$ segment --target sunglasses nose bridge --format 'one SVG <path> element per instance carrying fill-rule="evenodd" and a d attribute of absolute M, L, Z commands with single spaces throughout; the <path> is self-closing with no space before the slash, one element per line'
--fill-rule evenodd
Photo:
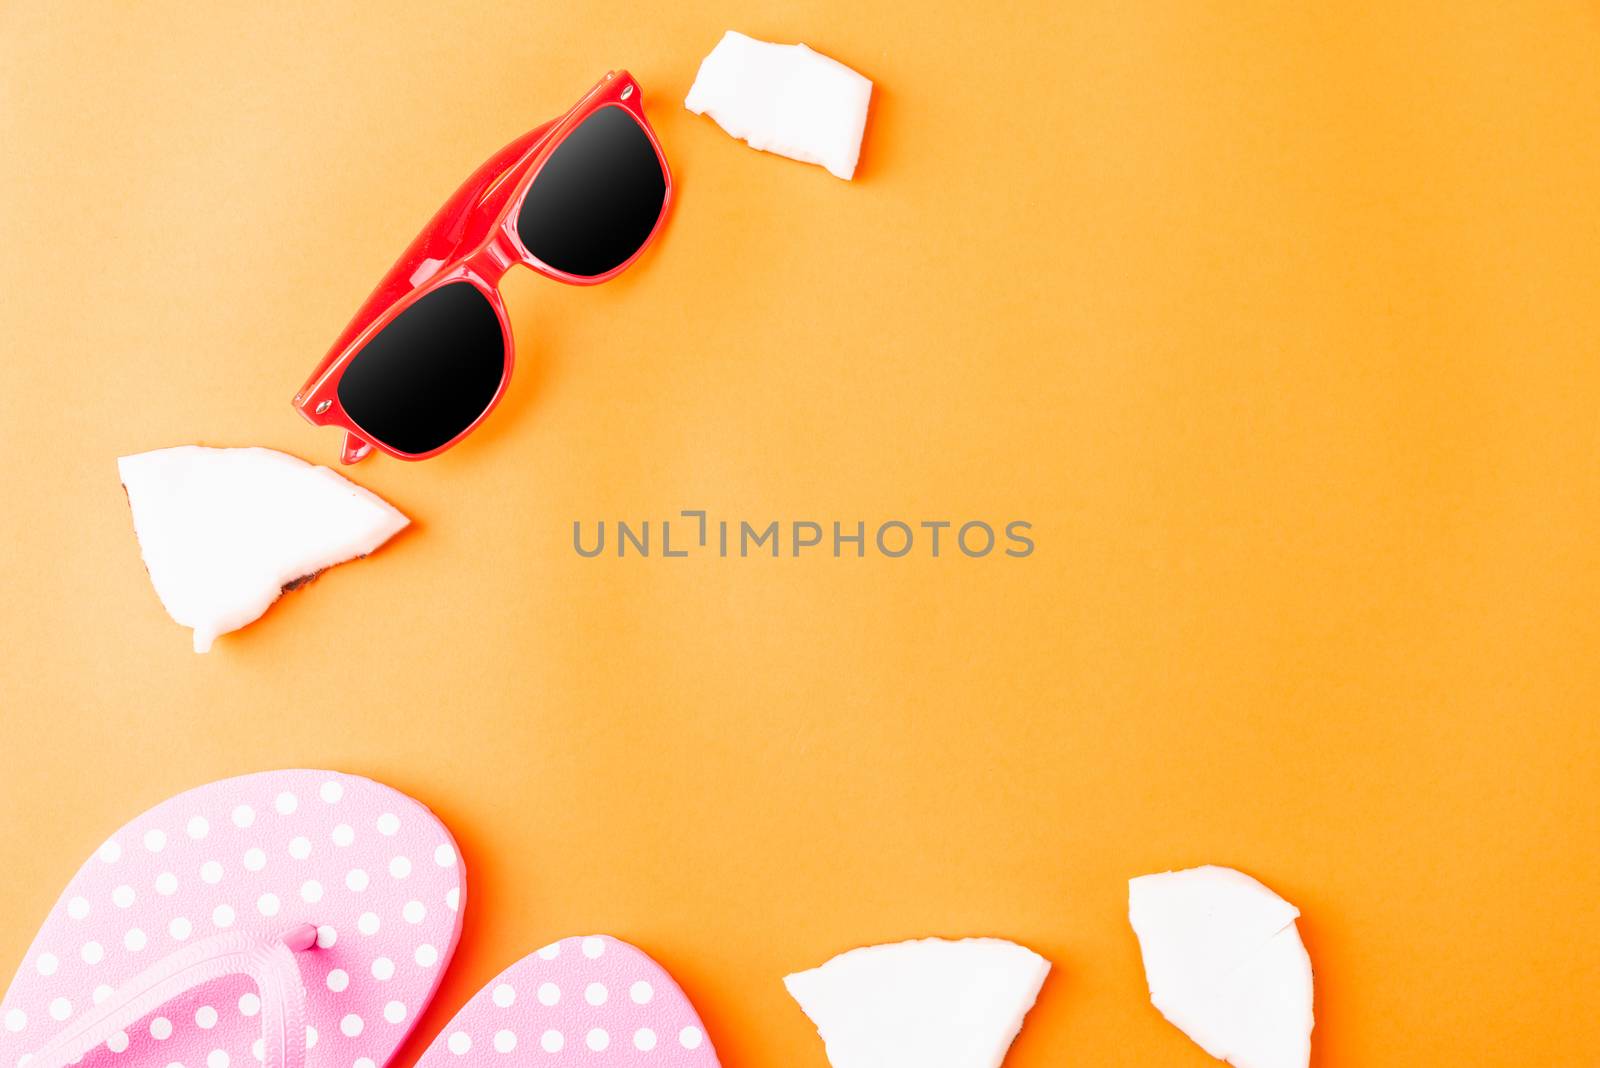
<path fill-rule="evenodd" d="M 498 228 L 487 243 L 465 261 L 466 269 L 492 287 L 496 286 L 500 280 L 520 258 L 520 253 L 513 247 L 507 234 Z"/>

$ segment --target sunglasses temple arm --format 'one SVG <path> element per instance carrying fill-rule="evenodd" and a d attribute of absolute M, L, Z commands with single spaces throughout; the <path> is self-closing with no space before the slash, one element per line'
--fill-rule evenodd
<path fill-rule="evenodd" d="M 462 184 L 411 243 L 364 302 L 307 381 L 314 382 L 343 354 L 366 327 L 475 239 L 487 236 L 487 231 L 514 190 L 516 165 L 532 153 L 559 120 L 551 120 L 511 142 L 483 164 Z"/>

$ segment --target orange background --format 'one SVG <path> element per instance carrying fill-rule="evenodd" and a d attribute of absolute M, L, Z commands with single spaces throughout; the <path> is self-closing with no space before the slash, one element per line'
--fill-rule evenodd
<path fill-rule="evenodd" d="M 556 936 L 605 930 L 646 946 L 684 982 L 728 1065 L 823 1068 L 823 1047 L 779 979 L 856 944 L 937 933 L 1005 935 L 1056 962 L 1009 1065 L 1211 1063 L 1149 1007 L 1124 905 L 1128 876 L 1208 861 L 1244 867 L 1299 905 L 1317 972 L 1317 1065 L 1593 1064 L 1600 1033 L 1599 627 L 1600 414 L 1600 14 L 1592 3 L 1346 3 L 732 4 L 6 4 L 0 7 L 0 532 L 1 536 L 0 971 L 9 972 L 69 873 L 113 827 L 174 792 L 222 776 L 285 765 L 327 766 L 382 778 L 435 808 L 460 838 L 471 877 L 464 944 L 403 1065 L 484 980 Z M 505 404 L 464 446 L 420 466 L 378 458 L 349 472 L 417 520 L 370 560 L 334 570 L 201 658 L 160 608 L 141 566 L 113 461 L 120 454 L 187 442 L 269 446 L 332 464 L 339 439 L 296 418 L 288 399 L 395 254 L 472 166 L 621 65 L 634 72 L 675 170 L 680 198 L 658 245 L 615 283 L 584 291 L 518 272 L 507 283 L 521 360 Z M 699 60 L 727 26 L 834 54 L 878 84 L 858 181 L 752 151 L 680 107 Z M 667 518 L 688 507 L 732 519 L 1033 521 L 1032 558 L 582 560 L 570 548 L 572 521 Z"/>

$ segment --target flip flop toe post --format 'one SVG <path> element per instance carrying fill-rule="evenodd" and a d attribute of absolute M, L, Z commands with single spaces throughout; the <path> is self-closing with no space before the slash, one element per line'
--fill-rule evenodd
<path fill-rule="evenodd" d="M 0 1068 L 257 1068 L 383 1068 L 410 1032 L 434 993 L 459 937 L 464 873 L 452 836 L 423 805 L 379 783 L 333 771 L 291 770 L 243 776 L 188 791 L 146 812 L 106 840 L 73 877 L 24 958 L 0 1005 Z"/>

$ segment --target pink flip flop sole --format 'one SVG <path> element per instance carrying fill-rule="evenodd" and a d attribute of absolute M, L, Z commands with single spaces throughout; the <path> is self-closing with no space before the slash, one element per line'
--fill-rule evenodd
<path fill-rule="evenodd" d="M 468 1002 L 425 1052 L 417 1068 L 509 1068 L 529 1064 L 674 1068 L 718 1068 L 719 1062 L 702 1023 L 687 997 L 663 968 L 638 948 L 605 935 L 561 940 L 522 959 L 495 978 Z"/>
<path fill-rule="evenodd" d="M 32 944 L 0 1005 L 0 1068 L 13 1068 L 30 1060 L 71 1064 L 75 1029 L 84 1068 L 254 1068 L 260 1060 L 314 1068 L 382 1068 L 408 1035 L 437 988 L 460 934 L 464 872 L 454 841 L 439 820 L 418 802 L 371 780 L 330 771 L 292 770 L 242 776 L 187 791 L 144 813 L 110 837 L 73 877 Z M 293 1024 L 281 1027 L 272 1047 L 263 1045 L 264 1022 Z M 261 971 L 258 977 L 228 970 L 240 960 Z"/>

